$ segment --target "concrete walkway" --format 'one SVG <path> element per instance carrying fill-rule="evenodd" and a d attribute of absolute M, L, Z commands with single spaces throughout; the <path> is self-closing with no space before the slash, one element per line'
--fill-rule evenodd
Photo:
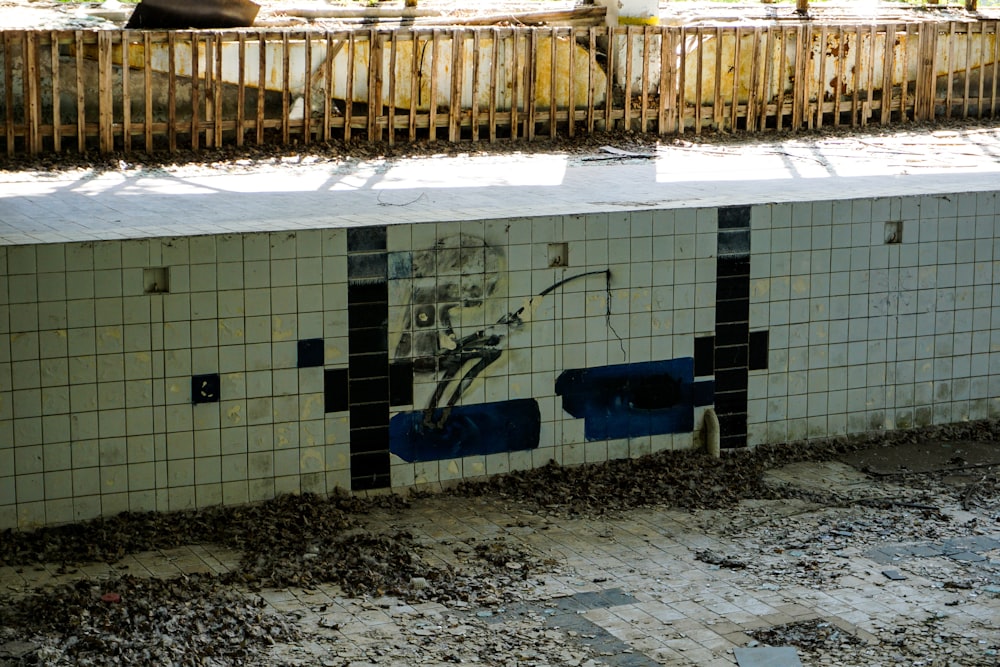
<path fill-rule="evenodd" d="M 576 214 L 657 208 L 701 207 L 995 190 L 1000 182 L 1000 129 L 968 128 L 933 132 L 815 138 L 780 135 L 746 144 L 671 142 L 644 156 L 597 152 L 585 155 L 523 154 L 459 157 L 436 156 L 389 161 L 328 162 L 304 156 L 269 165 L 224 165 L 146 170 L 123 165 L 118 172 L 0 173 L 0 245 L 257 231 L 271 231 L 338 226 Z"/>

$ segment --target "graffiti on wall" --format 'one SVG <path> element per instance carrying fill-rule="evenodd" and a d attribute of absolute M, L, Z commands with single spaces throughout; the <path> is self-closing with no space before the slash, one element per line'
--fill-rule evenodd
<path fill-rule="evenodd" d="M 563 397 L 563 409 L 571 415 L 585 420 L 585 436 L 587 440 L 603 440 L 692 431 L 694 427 L 694 406 L 711 405 L 713 398 L 713 383 L 709 381 L 694 382 L 694 360 L 690 356 L 671 360 L 567 370 L 556 379 L 556 393 Z"/>
<path fill-rule="evenodd" d="M 414 411 L 397 414 L 390 419 L 390 450 L 408 462 L 426 461 L 537 448 L 539 443 L 540 415 L 537 401 L 531 398 L 462 405 L 462 401 L 476 381 L 503 358 L 511 334 L 530 326 L 531 312 L 545 297 L 572 281 L 603 277 L 608 296 L 607 322 L 610 328 L 610 270 L 589 271 L 565 277 L 544 288 L 518 308 L 509 311 L 506 263 L 503 252 L 475 235 L 460 234 L 439 239 L 432 248 L 389 255 L 388 278 L 399 286 L 396 299 L 402 301 L 403 313 L 389 344 L 393 361 L 411 363 L 415 379 L 434 385 L 427 402 Z M 587 440 L 631 437 L 693 430 L 693 407 L 711 402 L 711 383 L 693 383 L 693 359 L 681 359 L 564 371 L 557 380 L 555 393 L 562 396 L 564 411 L 584 421 Z"/>

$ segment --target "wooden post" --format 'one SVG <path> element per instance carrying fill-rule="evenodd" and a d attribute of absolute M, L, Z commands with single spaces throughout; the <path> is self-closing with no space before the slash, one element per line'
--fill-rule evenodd
<path fill-rule="evenodd" d="M 50 34 L 50 53 L 52 84 L 52 108 L 53 130 L 53 150 L 57 153 L 61 152 L 61 135 L 62 131 L 61 120 L 60 95 L 59 46 L 59 34 L 53 30 Z"/>

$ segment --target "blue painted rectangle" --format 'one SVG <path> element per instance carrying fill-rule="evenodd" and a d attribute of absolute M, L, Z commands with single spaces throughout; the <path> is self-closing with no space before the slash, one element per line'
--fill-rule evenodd
<path fill-rule="evenodd" d="M 635 437 L 658 434 L 690 432 L 694 430 L 694 406 L 711 404 L 714 384 L 710 381 L 694 382 L 694 359 L 689 357 L 670 360 L 608 366 L 564 371 L 556 381 L 556 393 L 563 397 L 563 407 L 571 416 L 585 419 L 585 436 L 587 440 L 600 440 Z"/>
<path fill-rule="evenodd" d="M 390 419 L 390 451 L 408 462 L 421 462 L 533 449 L 538 447 L 540 430 L 540 413 L 538 403 L 533 399 L 517 399 L 508 401 L 451 407 L 445 419 L 445 409 L 437 408 L 430 415 L 425 411 L 414 411 L 397 414 Z"/>

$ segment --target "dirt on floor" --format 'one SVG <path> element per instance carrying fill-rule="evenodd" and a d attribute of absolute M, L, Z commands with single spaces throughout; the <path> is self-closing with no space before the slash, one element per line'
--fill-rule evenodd
<path fill-rule="evenodd" d="M 573 467 L 555 465 L 459 484 L 439 494 L 388 495 L 365 499 L 348 496 L 285 496 L 257 505 L 171 513 L 129 514 L 29 532 L 5 532 L 0 540 L 0 579 L 50 572 L 47 586 L 0 591 L 0 665 L 49 664 L 400 664 L 392 650 L 381 657 L 355 643 L 315 642 L 316 629 L 335 625 L 325 605 L 365 605 L 378 600 L 452 615 L 454 632 L 442 640 L 439 617 L 432 632 L 420 633 L 424 616 L 404 618 L 399 649 L 413 652 L 408 665 L 464 661 L 487 665 L 701 664 L 692 662 L 615 662 L 637 650 L 626 642 L 597 651 L 581 636 L 540 630 L 546 606 L 560 599 L 547 588 L 564 576 L 596 582 L 616 581 L 621 572 L 588 572 L 561 551 L 542 547 L 532 536 L 593 533 L 599 543 L 646 513 L 664 512 L 709 541 L 688 554 L 694 564 L 751 578 L 758 591 L 805 585 L 809 590 L 831 591 L 857 576 L 845 554 L 887 559 L 886 577 L 920 576 L 950 600 L 1000 593 L 1000 470 L 1000 422 L 990 421 L 726 453 L 720 460 L 695 452 L 668 452 L 642 458 Z M 884 637 L 870 631 L 864 640 L 819 617 L 747 630 L 746 646 L 793 645 L 805 655 L 837 657 L 833 664 L 996 665 L 1000 636 L 984 628 L 970 628 L 965 637 L 924 636 L 888 621 Z M 150 579 L 124 565 L 137 553 L 161 553 L 187 545 L 228 550 L 236 560 L 219 571 Z M 477 516 L 505 516 L 500 532 L 488 537 L 457 539 L 437 532 L 420 518 L 470 510 Z M 926 559 L 904 575 L 888 544 L 959 544 L 970 556 L 952 553 L 947 567 L 925 568 Z M 333 591 L 328 601 L 289 616 L 264 603 L 285 591 Z M 516 606 L 542 615 L 533 620 L 527 610 L 502 634 L 490 618 Z M 627 579 L 653 591 L 661 579 L 632 570 Z M 901 651 L 903 662 L 871 663 L 872 651 Z M 469 656 L 470 642 L 495 642 L 496 654 Z M 531 649 L 534 661 L 518 660 Z M 107 567 L 95 576 L 95 562 Z"/>

